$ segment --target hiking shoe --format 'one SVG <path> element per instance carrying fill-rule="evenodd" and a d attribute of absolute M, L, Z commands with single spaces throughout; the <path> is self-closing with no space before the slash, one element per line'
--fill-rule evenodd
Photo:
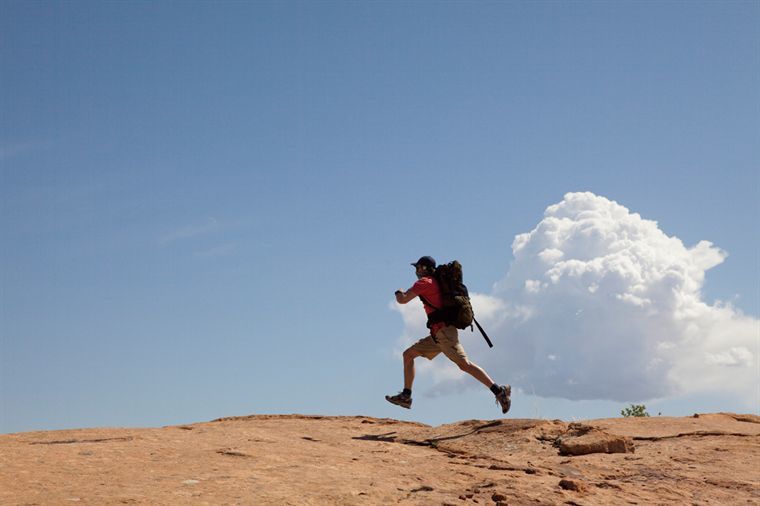
<path fill-rule="evenodd" d="M 496 396 L 496 400 L 497 404 L 500 404 L 502 411 L 505 415 L 509 410 L 511 406 L 511 386 L 507 385 L 500 386 L 500 391 Z"/>
<path fill-rule="evenodd" d="M 403 392 L 396 395 L 392 396 L 385 395 L 385 399 L 389 402 L 410 410 L 412 404 L 412 400 L 411 396 L 403 394 Z"/>

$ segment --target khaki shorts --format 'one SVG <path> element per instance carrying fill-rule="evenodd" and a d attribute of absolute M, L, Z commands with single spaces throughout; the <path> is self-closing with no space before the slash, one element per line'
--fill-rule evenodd
<path fill-rule="evenodd" d="M 457 328 L 453 326 L 446 326 L 437 332 L 435 341 L 432 336 L 428 336 L 419 340 L 408 349 L 414 350 L 429 360 L 435 358 L 439 353 L 443 352 L 449 359 L 458 364 L 468 359 L 466 354 L 459 341 Z"/>

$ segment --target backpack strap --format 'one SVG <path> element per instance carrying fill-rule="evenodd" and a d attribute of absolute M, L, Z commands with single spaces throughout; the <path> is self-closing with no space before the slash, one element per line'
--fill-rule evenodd
<path fill-rule="evenodd" d="M 493 345 L 487 334 L 486 334 L 484 330 L 474 317 L 473 316 L 473 320 L 475 324 L 483 336 L 487 343 L 490 348 L 493 348 Z"/>
<path fill-rule="evenodd" d="M 427 327 L 431 329 L 433 324 L 440 323 L 445 323 L 446 316 L 444 311 L 432 304 L 426 299 L 422 295 L 418 295 L 424 304 L 432 308 L 434 310 L 427 315 Z"/>
<path fill-rule="evenodd" d="M 421 295 L 418 295 L 422 302 L 437 311 L 437 310 L 441 309 L 432 304 L 426 299 Z"/>

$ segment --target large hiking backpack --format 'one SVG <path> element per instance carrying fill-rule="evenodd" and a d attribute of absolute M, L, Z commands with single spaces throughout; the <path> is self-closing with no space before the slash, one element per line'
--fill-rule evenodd
<path fill-rule="evenodd" d="M 435 270 L 433 276 L 438 281 L 442 299 L 442 308 L 437 308 L 424 299 L 422 300 L 435 310 L 428 315 L 428 328 L 437 323 L 443 322 L 448 325 L 452 325 L 459 329 L 472 328 L 473 321 L 491 348 L 493 345 L 483 329 L 474 317 L 474 313 L 467 288 L 463 282 L 462 265 L 455 260 L 449 263 L 439 265 Z"/>
<path fill-rule="evenodd" d="M 437 267 L 434 273 L 434 278 L 438 281 L 442 299 L 442 307 L 430 314 L 431 323 L 443 322 L 461 329 L 472 327 L 473 316 L 474 316 L 467 289 L 463 282 L 462 265 L 455 260 L 447 264 L 442 264 Z"/>

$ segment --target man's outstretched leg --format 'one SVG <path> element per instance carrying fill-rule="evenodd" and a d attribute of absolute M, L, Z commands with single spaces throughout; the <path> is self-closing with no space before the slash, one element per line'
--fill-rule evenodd
<path fill-rule="evenodd" d="M 469 374 L 489 388 L 494 394 L 498 403 L 502 409 L 502 413 L 507 413 L 511 406 L 511 387 L 508 385 L 501 386 L 495 383 L 483 369 L 476 364 L 466 359 L 456 362 L 457 366 L 463 371 Z"/>
<path fill-rule="evenodd" d="M 507 413 L 511 406 L 511 387 L 508 385 L 498 385 L 492 379 L 481 367 L 470 361 L 459 341 L 457 328 L 451 326 L 446 326 L 436 336 L 441 344 L 443 352 L 463 371 L 469 374 L 490 389 L 495 396 L 497 402 L 501 407 L 503 413 Z"/>

